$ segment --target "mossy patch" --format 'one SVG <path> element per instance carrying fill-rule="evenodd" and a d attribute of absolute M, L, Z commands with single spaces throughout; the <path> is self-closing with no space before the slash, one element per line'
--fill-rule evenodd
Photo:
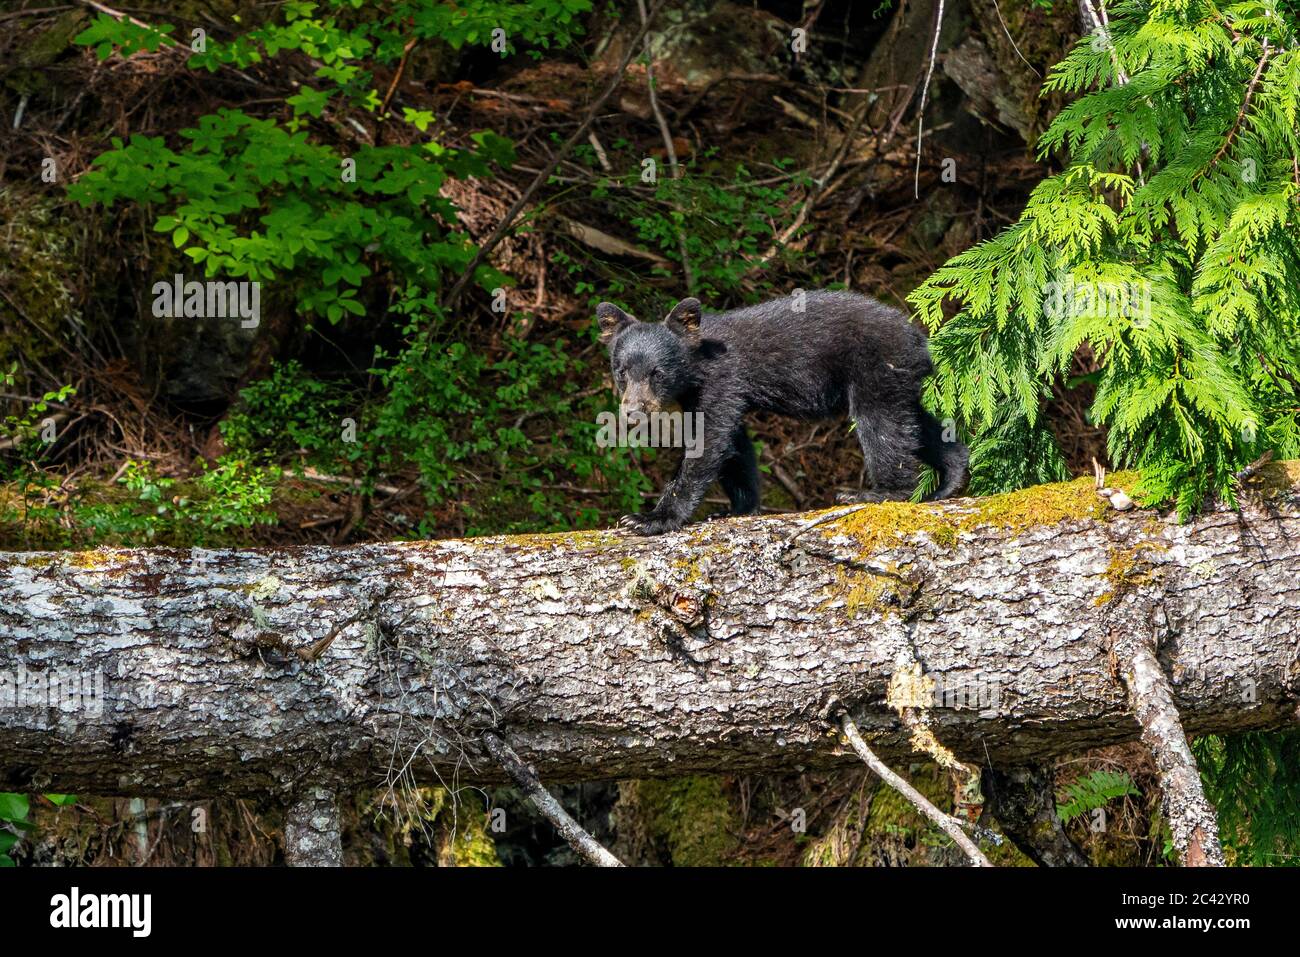
<path fill-rule="evenodd" d="M 738 844 L 738 821 L 723 787 L 723 779 L 712 776 L 693 776 L 671 780 L 644 780 L 636 783 L 636 801 L 643 813 L 649 835 L 666 847 L 674 866 L 713 866 L 728 863 Z"/>
<path fill-rule="evenodd" d="M 682 573 L 682 583 L 687 584 L 706 584 L 710 581 L 712 556 L 725 556 L 730 554 L 732 548 L 729 544 L 715 543 L 702 548 L 693 548 L 689 556 L 674 561 L 672 567 Z"/>
<path fill-rule="evenodd" d="M 949 840 L 937 826 L 926 817 L 906 798 L 892 788 L 881 786 L 874 795 L 868 819 L 867 829 L 901 837 L 916 836 L 918 841 L 928 844 L 938 844 Z M 936 807 L 950 813 L 952 801 L 948 778 L 937 765 L 927 763 L 905 774 L 909 782 Z"/>
<path fill-rule="evenodd" d="M 891 546 L 923 536 L 946 550 L 955 546 L 961 535 L 985 527 L 1017 532 L 1033 528 L 1048 527 L 1067 521 L 1104 520 L 1108 509 L 1106 501 L 1097 495 L 1094 480 L 1089 476 L 1069 482 L 1042 485 L 976 500 L 972 504 L 887 502 L 866 505 L 832 520 L 818 529 L 826 538 L 848 535 L 862 545 L 862 555 L 873 554 Z M 1137 473 L 1123 472 L 1109 477 L 1108 484 L 1114 488 L 1130 489 L 1137 483 Z"/>
<path fill-rule="evenodd" d="M 113 564 L 116 558 L 115 554 L 107 550 L 97 549 L 88 551 L 74 552 L 69 557 L 69 565 L 83 569 L 97 569 Z"/>
<path fill-rule="evenodd" d="M 885 617 L 900 613 L 900 609 L 909 604 L 916 591 L 915 587 L 892 561 L 883 565 L 879 573 L 837 566 L 835 570 L 835 581 L 827 586 L 826 599 L 819 608 L 823 609 L 833 602 L 841 601 L 846 617 L 852 619 L 863 613 L 876 613 Z"/>
<path fill-rule="evenodd" d="M 462 811 L 456 822 L 454 832 L 447 834 L 438 849 L 439 865 L 444 866 L 483 867 L 502 867 L 494 842 L 487 832 L 483 816 Z"/>
<path fill-rule="evenodd" d="M 1155 582 L 1159 577 L 1159 569 L 1149 560 L 1142 556 L 1149 551 L 1167 551 L 1167 546 L 1160 542 L 1144 541 L 1132 546 L 1113 549 L 1104 576 L 1111 587 L 1094 600 L 1094 606 L 1101 607 L 1135 588 Z"/>
<path fill-rule="evenodd" d="M 455 800 L 444 787 L 418 787 L 376 792 L 359 811 L 361 817 L 368 818 L 371 831 L 387 837 L 389 859 L 402 864 L 411 864 L 413 852 L 426 861 L 432 852 L 438 866 L 480 867 L 502 867 L 494 839 L 488 831 L 488 816 L 469 802 Z"/>
<path fill-rule="evenodd" d="M 67 265 L 77 260 L 75 237 L 71 228 L 57 213 L 57 204 L 45 195 L 8 188 L 0 191 L 0 221 L 7 225 L 0 239 L 0 269 L 5 275 L 6 296 L 0 299 L 0 356 L 25 356 L 30 361 L 44 359 L 57 353 L 64 338 L 70 336 L 69 328 L 84 323 Z M 27 388 L 26 379 L 19 379 L 19 392 Z"/>
<path fill-rule="evenodd" d="M 558 548 L 568 551 L 599 550 L 620 544 L 623 540 L 612 532 L 604 530 L 577 530 L 573 531 L 550 533 L 532 533 L 466 540 L 475 544 L 494 547 L 504 545 L 526 549 Z"/>

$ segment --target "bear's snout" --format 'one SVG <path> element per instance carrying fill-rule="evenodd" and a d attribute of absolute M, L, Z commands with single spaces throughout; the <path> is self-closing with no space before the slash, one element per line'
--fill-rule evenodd
<path fill-rule="evenodd" d="M 648 382 L 642 381 L 631 381 L 621 396 L 620 406 L 623 416 L 635 413 L 650 415 L 660 412 L 663 408 L 663 404 L 651 388 Z"/>

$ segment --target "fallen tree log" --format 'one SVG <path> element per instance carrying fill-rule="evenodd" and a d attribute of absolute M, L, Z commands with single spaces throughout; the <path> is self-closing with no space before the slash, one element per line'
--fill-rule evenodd
<path fill-rule="evenodd" d="M 1139 737 L 1113 651 L 1117 637 L 1139 633 L 1154 646 L 1188 734 L 1283 726 L 1295 721 L 1300 700 L 1300 466 L 1290 463 L 1263 470 L 1240 513 L 1217 510 L 1182 526 L 1149 511 L 1114 512 L 1085 479 L 996 497 L 923 505 L 892 503 L 817 513 L 712 522 L 653 539 L 606 531 L 448 541 L 246 550 L 155 549 L 0 554 L 0 790 L 183 796 L 283 794 L 418 782 L 471 783 L 505 780 L 483 741 L 494 731 L 546 782 L 831 766 L 858 760 L 835 729 L 835 712 L 848 713 L 875 752 L 898 759 L 940 746 L 973 766 L 1015 767 Z"/>

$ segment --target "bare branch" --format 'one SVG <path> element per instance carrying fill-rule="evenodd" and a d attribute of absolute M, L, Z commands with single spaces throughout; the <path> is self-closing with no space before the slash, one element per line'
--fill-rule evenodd
<path fill-rule="evenodd" d="M 593 865 L 605 867 L 623 867 L 622 862 L 600 844 L 568 814 L 556 799 L 544 788 L 532 769 L 525 765 L 508 745 L 495 734 L 488 732 L 482 737 L 488 752 L 501 766 L 510 778 L 533 803 L 544 817 L 554 825 L 561 837 L 584 859 Z"/>
<path fill-rule="evenodd" d="M 1155 655 L 1153 639 L 1140 635 L 1135 628 L 1132 633 L 1116 637 L 1115 653 L 1120 665 L 1120 674 L 1128 690 L 1134 713 L 1142 730 L 1142 740 L 1154 757 L 1160 773 L 1163 811 L 1184 866 L 1226 866 L 1219 840 L 1215 809 L 1205 796 L 1198 769 L 1190 749 L 1169 684 Z"/>
<path fill-rule="evenodd" d="M 991 863 L 979 848 L 962 829 L 960 822 L 955 818 L 941 811 L 905 780 L 894 772 L 877 757 L 866 744 L 853 720 L 846 714 L 841 717 L 841 728 L 857 755 L 883 780 L 902 795 L 955 842 L 969 858 L 974 866 L 991 867 Z"/>

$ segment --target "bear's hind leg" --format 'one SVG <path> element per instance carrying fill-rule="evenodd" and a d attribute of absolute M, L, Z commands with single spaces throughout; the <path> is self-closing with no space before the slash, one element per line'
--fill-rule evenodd
<path fill-rule="evenodd" d="M 969 453 L 967 447 L 955 438 L 955 427 L 951 435 L 946 437 L 944 425 L 922 407 L 917 406 L 921 425 L 922 439 L 921 458 L 938 473 L 939 485 L 927 496 L 927 500 L 937 500 L 952 497 L 964 489 L 968 479 L 968 465 Z"/>
<path fill-rule="evenodd" d="M 846 502 L 873 502 L 910 499 L 919 481 L 922 424 L 918 415 L 919 408 L 913 396 L 890 395 L 891 390 L 866 388 L 859 382 L 850 388 L 849 411 L 864 457 L 870 490 L 840 495 L 838 500 Z"/>

